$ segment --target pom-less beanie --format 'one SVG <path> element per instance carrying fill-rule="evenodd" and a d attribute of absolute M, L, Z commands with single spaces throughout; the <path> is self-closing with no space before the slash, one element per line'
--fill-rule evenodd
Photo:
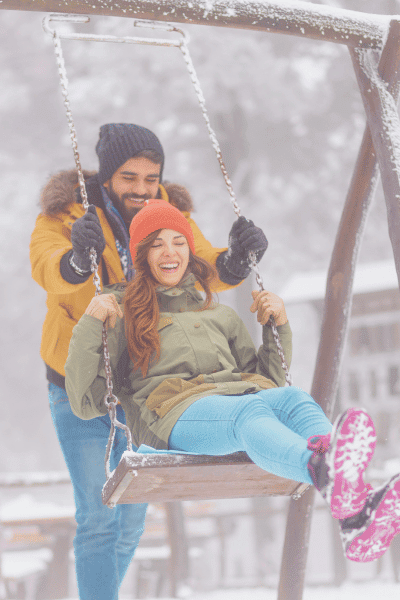
<path fill-rule="evenodd" d="M 130 250 L 133 264 L 135 261 L 137 244 L 150 234 L 160 229 L 170 229 L 178 232 L 185 236 L 191 250 L 195 255 L 195 245 L 193 232 L 187 220 L 179 210 L 164 200 L 150 199 L 147 203 L 132 219 L 130 227 Z"/>
<path fill-rule="evenodd" d="M 147 150 L 152 150 L 161 155 L 162 159 L 160 173 L 160 182 L 161 180 L 164 163 L 164 152 L 160 142 L 155 134 L 146 128 L 133 124 L 119 123 L 104 124 L 100 128 L 100 136 L 95 149 L 99 159 L 99 169 L 98 176 L 100 183 L 104 183 L 110 179 L 117 169 L 121 166 L 129 159 L 134 157 L 141 152 Z"/>

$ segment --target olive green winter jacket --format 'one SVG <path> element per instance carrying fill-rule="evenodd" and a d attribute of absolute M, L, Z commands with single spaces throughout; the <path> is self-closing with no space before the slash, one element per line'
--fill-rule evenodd
<path fill-rule="evenodd" d="M 160 308 L 159 331 L 161 347 L 160 358 L 150 364 L 147 375 L 143 378 L 140 369 L 133 370 L 128 354 L 123 319 L 118 318 L 115 328 L 107 330 L 113 377 L 114 390 L 125 412 L 127 423 L 132 432 L 134 443 L 138 446 L 143 443 L 158 449 L 167 449 L 169 435 L 177 420 L 190 404 L 203 396 L 240 394 L 248 390 L 255 391 L 285 385 L 285 378 L 270 326 L 263 326 L 263 343 L 257 353 L 248 331 L 234 310 L 224 305 L 214 304 L 212 308 L 202 311 L 203 298 L 194 286 L 196 279 L 190 274 L 175 288 L 157 287 L 157 295 Z M 104 401 L 106 384 L 102 346 L 102 321 L 84 314 L 73 330 L 66 367 L 66 389 L 73 412 L 82 419 L 90 419 L 107 413 Z M 291 361 L 291 331 L 288 323 L 278 328 L 287 363 Z M 114 292 L 119 303 L 123 300 L 123 288 L 117 284 L 104 291 Z"/>

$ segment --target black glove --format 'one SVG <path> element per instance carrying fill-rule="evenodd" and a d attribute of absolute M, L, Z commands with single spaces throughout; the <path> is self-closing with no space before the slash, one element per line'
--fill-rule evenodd
<path fill-rule="evenodd" d="M 80 218 L 76 220 L 72 226 L 71 235 L 71 240 L 73 247 L 72 261 L 81 271 L 88 272 L 91 270 L 90 248 L 94 248 L 97 255 L 97 261 L 101 256 L 105 247 L 105 240 L 97 213 L 94 205 L 90 205 L 86 214 Z"/>
<path fill-rule="evenodd" d="M 254 225 L 255 224 L 241 215 L 233 225 L 229 235 L 228 250 L 224 255 L 223 261 L 226 268 L 231 274 L 238 278 L 243 279 L 247 277 L 251 270 L 251 263 L 249 254 L 252 250 L 255 254 L 257 263 L 261 260 L 268 246 L 268 242 L 262 230 Z"/>

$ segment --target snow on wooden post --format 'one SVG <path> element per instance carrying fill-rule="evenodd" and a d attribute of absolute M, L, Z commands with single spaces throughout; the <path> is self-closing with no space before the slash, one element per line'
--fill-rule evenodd
<path fill-rule="evenodd" d="M 1 0 L 0 9 L 111 16 L 172 22 L 220 26 L 273 32 L 339 43 L 354 47 L 375 48 L 381 49 L 389 21 L 389 17 L 318 5 L 297 0 L 253 0 L 29 0 Z"/>
<path fill-rule="evenodd" d="M 337 390 L 350 313 L 354 272 L 369 207 L 375 191 L 379 175 L 378 163 L 372 141 L 373 137 L 367 124 L 337 234 L 328 275 L 320 342 L 311 394 L 322 407 L 328 416 L 332 416 Z M 313 488 L 297 501 L 291 500 L 288 516 L 281 569 L 278 600 L 301 600 L 303 592 L 312 510 L 315 493 Z M 376 72 L 387 92 L 393 95 L 395 105 L 398 99 L 400 79 L 400 22 L 394 19 L 390 25 L 389 33 Z M 374 123 L 375 134 L 378 138 L 380 134 L 379 126 Z M 385 171 L 391 168 L 389 162 L 384 165 Z M 360 70 L 357 61 L 355 65 L 356 71 Z M 350 51 L 355 55 L 360 51 Z"/>
<path fill-rule="evenodd" d="M 397 98 L 393 98 L 392 91 L 388 89 L 386 83 L 381 77 L 371 56 L 364 50 L 352 50 L 351 54 L 369 125 L 380 168 L 387 210 L 389 234 L 392 246 L 398 279 L 400 284 L 400 121 L 397 106 Z M 400 32 L 397 39 L 398 46 L 400 44 Z"/>

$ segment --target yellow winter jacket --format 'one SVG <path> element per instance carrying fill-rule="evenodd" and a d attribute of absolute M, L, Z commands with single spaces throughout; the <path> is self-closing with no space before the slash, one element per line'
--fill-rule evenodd
<path fill-rule="evenodd" d="M 37 218 L 30 245 L 30 256 L 33 279 L 47 292 L 47 312 L 42 331 L 41 356 L 46 364 L 60 375 L 65 376 L 64 366 L 68 355 L 68 350 L 73 328 L 84 312 L 95 293 L 95 288 L 92 277 L 80 284 L 71 284 L 64 280 L 60 273 L 60 259 L 72 248 L 71 237 L 71 229 L 74 222 L 85 213 L 83 206 L 75 201 L 75 192 L 77 185 L 77 178 L 73 171 L 65 171 L 53 177 L 44 189 L 41 200 L 43 211 Z M 102 209 L 96 206 L 106 243 L 99 267 L 99 274 L 102 281 L 105 267 L 109 284 L 120 282 L 125 280 L 115 242 L 114 235 Z M 188 211 L 181 211 L 190 224 L 194 233 L 196 254 L 215 265 L 216 259 L 227 248 L 215 248 L 204 237 Z M 215 291 L 220 291 L 234 287 L 217 280 Z M 160 185 L 160 191 L 163 199 L 169 201 L 165 188 Z M 93 173 L 84 173 L 87 177 Z"/>

